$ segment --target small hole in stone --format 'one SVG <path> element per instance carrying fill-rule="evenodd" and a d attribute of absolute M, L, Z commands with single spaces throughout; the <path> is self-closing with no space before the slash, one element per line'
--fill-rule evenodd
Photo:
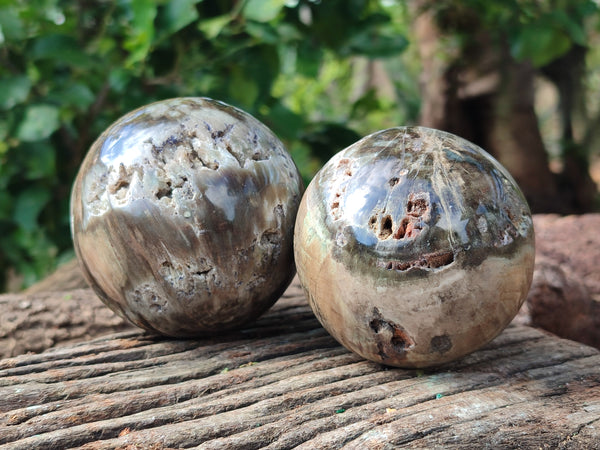
<path fill-rule="evenodd" d="M 391 321 L 385 320 L 377 308 L 373 309 L 373 316 L 369 322 L 369 326 L 375 334 L 374 338 L 376 342 L 378 353 L 383 360 L 385 360 L 391 357 L 397 358 L 401 358 L 414 346 L 414 342 L 403 327 Z"/>
<path fill-rule="evenodd" d="M 434 352 L 438 353 L 443 354 L 449 351 L 453 347 L 452 342 L 450 337 L 446 334 L 443 335 L 435 336 L 431 339 L 430 344 L 429 350 L 432 354 Z"/>
<path fill-rule="evenodd" d="M 172 186 L 171 181 L 167 182 L 167 186 L 162 188 L 157 191 L 156 196 L 157 199 L 160 199 L 164 197 L 168 198 L 172 198 L 173 189 Z"/>
<path fill-rule="evenodd" d="M 397 262 L 395 265 L 395 270 L 402 271 L 408 270 L 411 266 L 411 263 L 407 262 Z"/>
<path fill-rule="evenodd" d="M 437 268 L 448 265 L 454 261 L 454 252 L 447 252 L 445 253 L 440 253 L 427 255 L 425 256 L 427 268 Z"/>
<path fill-rule="evenodd" d="M 505 206 L 504 211 L 506 214 L 510 221 L 514 221 L 515 218 L 511 210 L 507 207 L 506 208 Z"/>
<path fill-rule="evenodd" d="M 376 319 L 372 319 L 369 324 L 370 328 L 376 333 L 379 333 L 384 325 L 384 323 L 381 319 L 375 318 Z"/>
<path fill-rule="evenodd" d="M 408 345 L 404 335 L 398 333 L 398 330 L 395 330 L 395 333 L 391 340 L 391 343 L 394 348 L 397 352 L 401 353 L 405 351 Z"/>
<path fill-rule="evenodd" d="M 418 198 L 407 201 L 407 214 L 414 216 L 420 216 L 424 214 L 428 208 L 428 204 L 426 200 L 422 198 Z"/>
<path fill-rule="evenodd" d="M 130 185 L 128 181 L 126 180 L 118 180 L 116 184 L 112 187 L 111 192 L 112 193 L 114 193 L 121 189 L 127 189 L 129 186 Z"/>
<path fill-rule="evenodd" d="M 261 235 L 260 244 L 264 246 L 275 246 L 281 244 L 281 232 L 278 230 L 274 230 L 270 229 L 267 230 Z"/>
<path fill-rule="evenodd" d="M 282 220 L 285 216 L 285 212 L 282 204 L 278 204 L 273 208 L 273 212 L 275 216 L 278 220 Z"/>
<path fill-rule="evenodd" d="M 389 185 L 392 187 L 399 183 L 399 179 L 398 177 L 394 177 L 389 180 Z"/>
<path fill-rule="evenodd" d="M 369 228 L 370 228 L 374 231 L 372 232 L 376 232 L 377 217 L 375 216 L 371 216 L 371 217 L 369 220 Z"/>
<path fill-rule="evenodd" d="M 388 270 L 404 271 L 415 268 L 426 269 L 435 269 L 446 266 L 454 262 L 454 256 L 453 252 L 449 251 L 444 253 L 432 253 L 423 255 L 416 259 L 408 261 L 402 261 L 394 260 L 386 262 L 381 261 L 377 262 L 377 267 L 384 268 Z"/>
<path fill-rule="evenodd" d="M 405 237 L 409 223 L 409 221 L 407 218 L 403 218 L 396 232 L 393 237 L 396 239 L 402 239 Z"/>
<path fill-rule="evenodd" d="M 392 233 L 393 223 L 392 219 L 390 215 L 387 215 L 382 221 L 379 236 L 381 239 L 385 239 L 389 237 Z"/>

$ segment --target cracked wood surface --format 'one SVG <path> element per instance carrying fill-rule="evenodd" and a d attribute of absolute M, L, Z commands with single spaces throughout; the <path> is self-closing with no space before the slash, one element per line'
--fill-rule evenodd
<path fill-rule="evenodd" d="M 264 317 L 241 331 L 210 339 L 182 340 L 160 338 L 138 331 L 128 331 L 74 344 L 51 348 L 43 353 L 23 355 L 0 360 L 0 449 L 68 448 L 75 447 L 94 449 L 123 448 L 224 448 L 228 449 L 277 448 L 420 448 L 600 448 L 600 352 L 588 346 L 554 337 L 526 326 L 514 324 L 484 348 L 456 362 L 435 370 L 418 371 L 389 368 L 363 360 L 337 344 L 316 321 L 296 281 L 281 299 Z"/>

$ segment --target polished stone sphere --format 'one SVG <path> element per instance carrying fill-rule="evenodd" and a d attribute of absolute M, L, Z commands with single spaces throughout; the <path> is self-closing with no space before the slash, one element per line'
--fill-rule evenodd
<path fill-rule="evenodd" d="M 392 366 L 415 368 L 439 365 L 470 353 L 495 338 L 515 316 L 526 296 L 532 279 L 534 256 L 534 235 L 530 210 L 516 183 L 502 166 L 481 148 L 455 135 L 423 127 L 398 127 L 374 133 L 338 153 L 317 174 L 306 190 L 296 219 L 294 251 L 298 274 L 315 315 L 332 336 L 347 348 L 370 360 Z"/>
<path fill-rule="evenodd" d="M 295 273 L 293 257 L 293 226 L 303 188 L 297 168 L 281 142 L 266 126 L 245 112 L 220 102 L 205 98 L 175 98 L 144 106 L 120 118 L 95 141 L 82 164 L 73 187 L 71 202 L 71 226 L 75 250 L 87 281 L 109 307 L 138 326 L 170 336 L 208 335 L 235 328 L 256 318 L 273 304 L 288 286 Z"/>

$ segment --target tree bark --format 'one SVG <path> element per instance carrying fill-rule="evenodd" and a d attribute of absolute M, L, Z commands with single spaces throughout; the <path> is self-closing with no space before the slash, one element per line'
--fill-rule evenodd
<path fill-rule="evenodd" d="M 451 48 L 448 44 L 448 36 L 441 30 L 426 1 L 420 1 L 415 9 L 414 33 L 423 67 L 421 125 L 445 130 L 463 137 L 479 145 L 499 160 L 513 176 L 523 191 L 534 212 L 569 212 L 573 210 L 568 197 L 559 191 L 556 177 L 550 171 L 546 152 L 539 129 L 534 107 L 534 70 L 527 62 L 518 62 L 513 59 L 504 45 L 492 41 L 486 31 L 478 28 L 476 20 L 468 21 L 470 41 L 462 47 Z"/>
<path fill-rule="evenodd" d="M 188 447 L 240 449 L 265 448 L 391 448 L 470 448 L 474 446 L 500 448 L 593 448 L 600 440 L 600 352 L 590 347 L 553 337 L 529 327 L 513 325 L 486 347 L 456 362 L 434 370 L 419 371 L 390 368 L 366 361 L 344 349 L 325 332 L 314 316 L 296 282 L 266 315 L 243 330 L 208 339 L 194 340 L 165 339 L 135 330 L 53 349 L 37 355 L 24 355 L 0 361 L 0 443 L 6 449 L 57 448 L 175 448 Z"/>

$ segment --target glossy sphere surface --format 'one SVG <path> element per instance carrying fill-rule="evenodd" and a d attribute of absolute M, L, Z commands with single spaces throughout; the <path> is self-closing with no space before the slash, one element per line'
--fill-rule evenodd
<path fill-rule="evenodd" d="M 447 133 L 422 127 L 399 127 L 378 132 L 366 137 L 334 156 L 315 177 L 305 192 L 296 221 L 294 249 L 298 274 L 316 315 L 324 327 L 344 346 L 370 360 L 398 367 L 426 367 L 448 362 L 475 350 L 497 336 L 515 316 L 526 296 L 532 279 L 534 256 L 534 235 L 530 211 L 517 185 L 503 167 L 482 149 L 463 139 Z"/>
<path fill-rule="evenodd" d="M 173 336 L 189 336 L 213 333 L 236 327 L 257 317 L 275 302 L 290 282 L 295 272 L 293 257 L 293 226 L 302 192 L 302 182 L 296 167 L 281 143 L 269 129 L 250 115 L 223 103 L 203 98 L 176 98 L 147 105 L 124 116 L 105 131 L 92 146 L 81 167 L 73 188 L 71 202 L 71 223 L 75 249 L 87 281 L 110 308 L 140 327 Z"/>

